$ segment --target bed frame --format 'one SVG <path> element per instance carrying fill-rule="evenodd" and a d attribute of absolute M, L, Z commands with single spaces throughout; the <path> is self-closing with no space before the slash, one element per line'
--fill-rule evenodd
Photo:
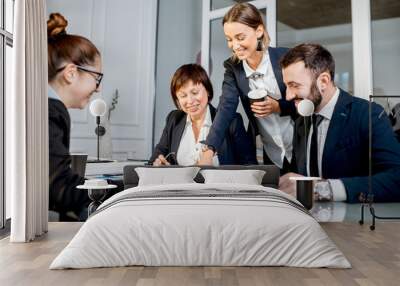
<path fill-rule="evenodd" d="M 231 170 L 247 170 L 251 169 L 256 170 L 262 170 L 267 171 L 262 180 L 262 185 L 267 187 L 278 188 L 279 182 L 280 171 L 278 167 L 274 165 L 224 165 L 216 167 L 212 166 L 198 166 L 203 170 L 208 169 Z M 132 188 L 138 186 L 139 178 L 135 170 L 136 167 L 157 168 L 182 168 L 182 166 L 164 166 L 156 167 L 152 166 L 134 165 L 126 165 L 123 170 L 123 177 L 124 189 Z M 199 171 L 194 180 L 198 183 L 204 183 L 204 179 Z"/>

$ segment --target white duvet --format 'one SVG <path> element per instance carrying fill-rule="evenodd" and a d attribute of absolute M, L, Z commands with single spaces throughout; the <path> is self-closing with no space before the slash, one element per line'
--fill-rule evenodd
<path fill-rule="evenodd" d="M 89 218 L 72 240 L 50 265 L 50 269 L 106 267 L 135 265 L 156 266 L 281 266 L 349 268 L 350 264 L 313 217 L 296 205 L 297 201 L 275 189 L 258 186 L 231 184 L 195 184 L 189 184 L 137 187 L 126 190 L 112 197 L 101 205 L 96 214 Z M 252 197 L 250 192 L 248 197 L 236 195 L 223 197 L 213 196 L 192 197 L 186 195 L 170 197 L 129 199 L 130 196 L 145 195 L 152 191 L 166 192 L 174 190 L 207 193 L 225 192 L 254 191 L 262 191 L 272 198 Z"/>

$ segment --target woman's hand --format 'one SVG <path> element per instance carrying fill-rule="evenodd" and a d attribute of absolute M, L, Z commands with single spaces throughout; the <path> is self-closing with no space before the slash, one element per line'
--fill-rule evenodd
<path fill-rule="evenodd" d="M 268 96 L 265 97 L 267 98 L 263 101 L 255 102 L 251 104 L 251 109 L 254 113 L 256 117 L 265 117 L 273 113 L 277 113 L 279 114 L 281 112 L 278 101 Z"/>
<path fill-rule="evenodd" d="M 162 154 L 160 154 L 155 160 L 153 163 L 153 166 L 159 166 L 166 165 L 170 165 L 170 164 Z"/>

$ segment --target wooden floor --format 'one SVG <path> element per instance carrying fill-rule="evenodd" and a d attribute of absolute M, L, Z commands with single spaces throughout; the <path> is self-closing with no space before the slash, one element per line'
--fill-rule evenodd
<path fill-rule="evenodd" d="M 375 231 L 370 231 L 367 225 L 362 226 L 352 223 L 326 223 L 321 225 L 344 253 L 354 267 L 348 270 L 328 269 L 311 269 L 280 267 L 132 267 L 77 270 L 48 270 L 50 263 L 63 248 L 80 227 L 80 223 L 50 223 L 49 233 L 42 238 L 28 244 L 10 244 L 7 238 L 0 241 L 0 286 L 35 285 L 69 286 L 82 285 L 165 285 L 169 286 L 184 285 L 291 285 L 381 285 L 385 286 L 400 285 L 400 222 L 379 222 Z"/>

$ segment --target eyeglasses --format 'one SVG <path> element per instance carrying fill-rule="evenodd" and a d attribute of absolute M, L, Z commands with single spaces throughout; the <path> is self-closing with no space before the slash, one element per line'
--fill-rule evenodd
<path fill-rule="evenodd" d="M 77 69 L 91 74 L 92 75 L 93 75 L 96 82 L 96 90 L 100 85 L 104 75 L 103 73 L 97 72 L 81 66 L 77 65 L 75 65 Z M 65 67 L 60 68 L 56 71 L 57 73 L 63 70 L 67 66 L 63 66 Z"/>

